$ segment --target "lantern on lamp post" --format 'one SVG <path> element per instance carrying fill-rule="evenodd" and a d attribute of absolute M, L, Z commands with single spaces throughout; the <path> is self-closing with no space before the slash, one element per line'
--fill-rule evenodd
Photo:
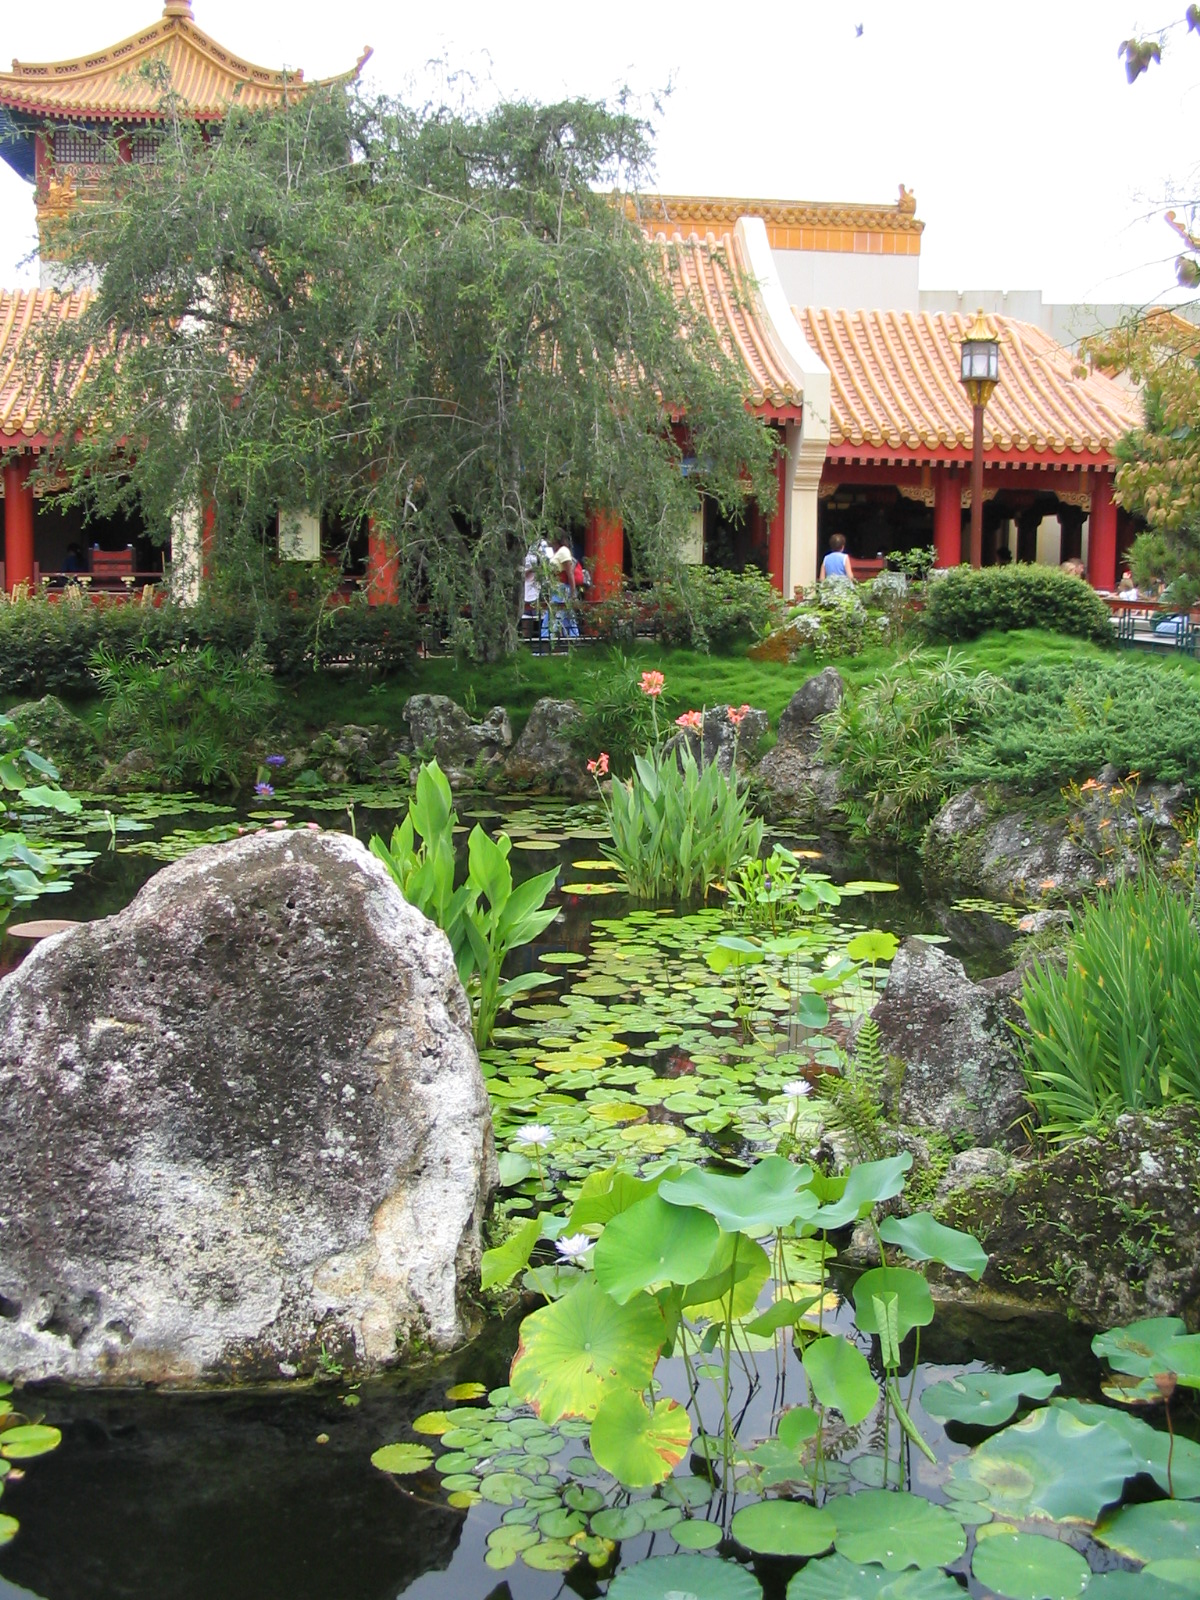
<path fill-rule="evenodd" d="M 971 567 L 978 568 L 982 563 L 983 455 L 983 426 L 984 412 L 999 379 L 999 343 L 980 309 L 961 343 L 961 379 L 973 409 L 973 439 L 969 557 Z"/>

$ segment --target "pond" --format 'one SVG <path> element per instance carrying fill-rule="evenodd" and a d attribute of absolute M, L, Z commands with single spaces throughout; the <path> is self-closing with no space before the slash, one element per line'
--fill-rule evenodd
<path fill-rule="evenodd" d="M 221 1395 L 74 1393 L 48 1388 L 22 1406 L 63 1431 L 62 1445 L 7 1484 L 3 1508 L 20 1518 L 20 1533 L 0 1555 L 0 1599 L 15 1591 L 53 1600 L 252 1600 L 332 1595 L 339 1600 L 545 1600 L 560 1594 L 603 1595 L 619 1568 L 721 1539 L 705 1531 L 761 1492 L 748 1481 L 724 1499 L 700 1476 L 672 1478 L 651 1496 L 599 1484 L 577 1421 L 542 1427 L 507 1392 L 521 1312 L 494 1318 L 474 1344 L 434 1367 L 351 1386 L 333 1369 L 315 1386 Z M 603 820 L 595 807 L 466 799 L 458 805 L 463 821 L 510 832 L 519 874 L 559 867 L 563 916 L 520 959 L 547 981 L 502 1019 L 485 1057 L 509 1216 L 554 1209 L 618 1156 L 648 1175 L 676 1162 L 763 1156 L 789 1137 L 801 1159 L 819 1050 L 849 1043 L 849 1024 L 885 974 L 868 963 L 856 986 L 830 995 L 832 1045 L 790 1034 L 787 964 L 744 974 L 714 972 L 703 954 L 733 923 L 721 904 L 679 911 L 630 904 L 602 856 Z M 970 1528 L 993 1521 L 985 1487 L 960 1468 L 984 1433 L 921 1408 L 923 1390 L 955 1373 L 1046 1369 L 1069 1397 L 1098 1401 L 1102 1374 L 1086 1333 L 1063 1319 L 1003 1319 L 966 1306 L 940 1306 L 932 1324 L 901 1340 L 904 1395 L 934 1459 L 891 1437 L 891 1456 L 906 1482 L 936 1504 L 971 1505 Z M 123 906 L 151 872 L 197 842 L 277 820 L 388 833 L 406 797 L 366 789 L 289 805 L 286 812 L 160 798 L 91 806 L 83 826 L 98 857 L 68 892 L 35 912 L 91 919 Z M 1012 915 L 976 902 L 928 904 L 912 862 L 847 855 L 838 843 L 782 832 L 777 839 L 842 888 L 816 954 L 831 962 L 854 933 L 877 926 L 937 939 L 978 977 L 1003 968 Z M 743 1440 L 768 1440 L 785 1410 L 803 1406 L 807 1390 L 789 1335 L 748 1341 L 744 1362 L 733 1366 L 729 1402 Z M 822 1472 L 825 1489 L 839 1475 L 869 1489 L 880 1481 L 880 1417 L 844 1431 Z M 799 1561 L 756 1557 L 726 1538 L 717 1552 L 755 1573 L 767 1600 L 782 1600 Z M 853 1274 L 835 1268 L 817 1290 L 826 1329 L 853 1333 Z M 396 1442 L 427 1447 L 440 1469 L 397 1475 L 373 1467 L 372 1454 Z M 662 1400 L 686 1401 L 695 1374 L 676 1356 L 656 1370 Z M 1072 1536 L 1097 1571 L 1122 1562 L 1077 1530 Z M 593 1559 L 564 1567 L 564 1539 L 578 1532 Z M 517 1136 L 533 1122 L 547 1131 L 544 1141 L 523 1146 Z M 7 939 L 0 960 L 12 965 L 24 947 Z M 807 1087 L 800 1100 L 786 1096 L 799 1071 Z M 540 1495 L 526 1507 L 511 1480 Z M 870 1340 L 875 1378 L 885 1376 Z"/>

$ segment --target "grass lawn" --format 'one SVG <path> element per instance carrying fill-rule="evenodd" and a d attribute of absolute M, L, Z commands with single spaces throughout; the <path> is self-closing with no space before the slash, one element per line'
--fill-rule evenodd
<path fill-rule="evenodd" d="M 615 654 L 606 647 L 583 645 L 568 655 L 536 656 L 525 650 L 505 662 L 487 665 L 459 664 L 450 656 L 419 661 L 414 672 L 371 687 L 353 677 L 315 676 L 283 691 L 288 716 L 299 727 L 314 729 L 350 723 L 376 723 L 399 728 L 406 699 L 418 692 L 448 695 L 480 716 L 496 703 L 506 706 L 518 736 L 535 701 L 543 696 L 586 698 L 594 682 L 610 670 Z M 661 670 L 666 680 L 662 706 L 667 717 L 713 704 L 749 704 L 767 711 L 773 729 L 795 689 L 825 665 L 808 651 L 791 663 L 751 661 L 743 651 L 720 655 L 640 643 L 626 653 L 641 670 Z M 952 647 L 971 669 L 1001 676 L 1018 667 L 1135 659 L 1149 672 L 1200 673 L 1200 662 L 1173 653 L 1121 652 L 1045 630 L 989 633 Z M 832 663 L 852 687 L 872 681 L 918 641 L 907 639 L 901 647 L 881 646 Z M 925 645 L 927 652 L 941 654 L 946 645 Z"/>

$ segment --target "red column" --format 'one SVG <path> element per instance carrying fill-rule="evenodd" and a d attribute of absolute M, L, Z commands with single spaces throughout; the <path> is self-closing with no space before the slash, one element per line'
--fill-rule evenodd
<path fill-rule="evenodd" d="M 934 480 L 934 542 L 938 568 L 959 566 L 962 558 L 961 487 L 955 468 L 941 467 L 936 470 Z"/>
<path fill-rule="evenodd" d="M 784 569 L 784 554 L 787 466 L 786 452 L 777 456 L 777 500 L 775 512 L 769 526 L 768 555 L 768 570 L 771 583 L 779 592 L 783 593 Z"/>
<path fill-rule="evenodd" d="M 368 605 L 394 605 L 399 601 L 399 555 L 386 538 L 377 532 L 372 518 L 368 525 L 367 589 Z"/>
<path fill-rule="evenodd" d="M 1117 576 L 1117 508 L 1113 499 L 1113 476 L 1111 471 L 1101 470 L 1093 473 L 1089 516 L 1088 581 L 1094 588 L 1111 590 L 1115 588 Z"/>
<path fill-rule="evenodd" d="M 28 481 L 33 462 L 29 454 L 8 458 L 3 465 L 5 500 L 5 581 L 10 595 L 23 583 L 32 590 L 34 579 L 34 503 L 32 488 Z"/>
<path fill-rule="evenodd" d="M 585 560 L 592 575 L 591 599 L 603 600 L 618 592 L 623 578 L 624 531 L 621 517 L 610 512 L 597 510 L 590 514 L 585 534 Z"/>
<path fill-rule="evenodd" d="M 215 541 L 216 507 L 212 499 L 206 496 L 203 501 L 201 534 L 202 554 L 202 579 L 209 579 L 212 575 L 212 560 Z"/>

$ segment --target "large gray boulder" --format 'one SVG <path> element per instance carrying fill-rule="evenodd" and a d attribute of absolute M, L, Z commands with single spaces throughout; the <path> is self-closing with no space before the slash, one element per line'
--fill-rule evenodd
<path fill-rule="evenodd" d="M 811 677 L 796 691 L 780 716 L 778 735 L 780 743 L 802 745 L 813 749 L 819 741 L 820 719 L 838 708 L 845 693 L 845 684 L 839 672 L 834 667 L 827 667 Z"/>
<path fill-rule="evenodd" d="M 769 726 L 768 716 L 763 710 L 749 707 L 743 708 L 720 704 L 705 708 L 699 730 L 680 729 L 667 740 L 666 750 L 679 752 L 687 747 L 700 767 L 715 764 L 726 777 L 743 770 Z"/>
<path fill-rule="evenodd" d="M 572 736 L 582 721 L 582 713 L 574 700 L 544 697 L 535 702 L 525 726 L 505 764 L 504 775 L 509 783 L 542 793 L 558 792 L 573 795 L 595 795 L 594 781 L 587 771 L 587 756 L 577 749 Z"/>
<path fill-rule="evenodd" d="M 903 942 L 892 964 L 885 992 L 872 1012 L 885 1054 L 899 1059 L 904 1065 L 899 1101 L 900 1119 L 906 1123 L 935 1128 L 959 1145 L 1013 1145 L 1020 1142 L 1019 1119 L 1028 1111 L 1013 1026 L 1022 1019 L 1014 1001 L 1021 980 L 1015 972 L 978 984 L 970 982 L 961 963 L 918 937 Z"/>
<path fill-rule="evenodd" d="M 403 714 L 408 722 L 413 750 L 419 758 L 435 757 L 452 786 L 468 784 L 478 778 L 487 779 L 500 767 L 513 742 L 511 724 L 504 706 L 494 706 L 482 721 L 474 721 L 466 711 L 447 695 L 417 694 L 407 701 Z"/>
<path fill-rule="evenodd" d="M 91 728 L 67 708 L 58 697 L 48 694 L 36 701 L 27 701 L 13 706 L 6 714 L 13 727 L 3 738 L 4 746 L 32 749 L 56 765 L 64 782 L 71 784 L 82 784 L 97 777 L 103 765 L 100 742 Z"/>
<path fill-rule="evenodd" d="M 472 1039 L 469 1010 L 445 936 L 404 901 L 381 865 L 354 839 L 304 830 L 268 832 L 199 850 L 153 877 L 124 912 L 44 941 L 0 988 L 0 1371 L 23 1380 L 59 1378 L 78 1383 L 258 1381 L 314 1371 L 323 1349 L 355 1371 L 385 1367 L 411 1342 L 448 1348 L 465 1334 L 464 1295 L 479 1272 L 481 1216 L 497 1176 L 488 1101 Z"/>
<path fill-rule="evenodd" d="M 774 819 L 790 817 L 822 828 L 836 819 L 840 794 L 840 769 L 822 764 L 820 753 L 820 719 L 836 709 L 845 693 L 845 683 L 835 668 L 827 667 L 810 678 L 797 690 L 780 716 L 777 743 L 760 762 L 755 772 L 756 791 L 765 811 Z"/>

